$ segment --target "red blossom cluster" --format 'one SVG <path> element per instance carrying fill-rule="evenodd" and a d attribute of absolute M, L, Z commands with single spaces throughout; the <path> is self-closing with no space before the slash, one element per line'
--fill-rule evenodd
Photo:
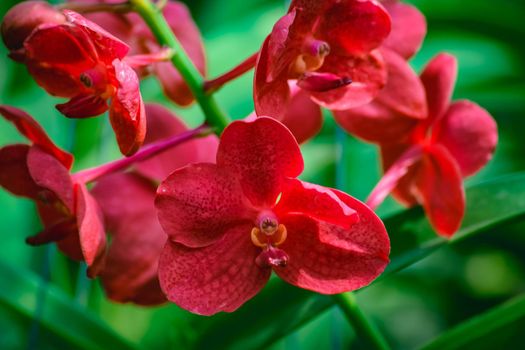
<path fill-rule="evenodd" d="M 419 49 L 426 33 L 425 17 L 415 8 L 395 0 L 292 0 L 288 13 L 277 22 L 253 61 L 255 114 L 246 120 L 231 122 L 217 139 L 211 119 L 197 129 L 190 129 L 164 106 L 143 103 L 140 92 L 140 79 L 152 73 L 159 79 L 166 96 L 181 106 L 191 104 L 198 89 L 212 94 L 211 84 L 195 87 L 170 59 L 181 53 L 191 60 L 189 70 L 205 76 L 205 56 L 200 34 L 184 4 L 169 0 L 161 10 L 167 25 L 157 28 L 134 11 L 133 1 L 109 0 L 71 0 L 56 8 L 42 1 L 26 1 L 10 9 L 2 23 L 1 32 L 10 57 L 25 65 L 35 81 L 51 95 L 70 99 L 55 107 L 68 118 L 96 117 L 107 111 L 119 146 L 125 158 L 71 174 L 73 155 L 58 148 L 34 119 L 20 109 L 0 105 L 0 114 L 15 125 L 31 144 L 7 145 L 0 149 L 0 185 L 13 194 L 34 200 L 44 229 L 26 240 L 31 246 L 54 242 L 70 258 L 87 263 L 89 277 L 99 276 L 109 299 L 152 306 L 169 300 L 194 313 L 209 315 L 222 311 L 232 312 L 261 290 L 273 272 L 288 283 L 320 293 L 333 294 L 359 289 L 374 280 L 388 264 L 390 242 L 383 224 L 373 211 L 390 192 L 405 205 L 422 204 L 438 234 L 450 237 L 461 225 L 465 203 L 462 179 L 475 173 L 490 159 L 498 140 L 495 122 L 485 110 L 470 101 L 450 102 L 457 69 L 455 57 L 440 53 L 418 77 L 407 62 Z M 344 131 L 380 146 L 385 174 L 365 205 L 344 192 L 296 179 L 304 169 L 299 144 L 315 136 L 322 126 L 321 106 L 330 110 Z M 157 42 L 158 30 L 170 30 L 185 52 L 174 52 Z"/>

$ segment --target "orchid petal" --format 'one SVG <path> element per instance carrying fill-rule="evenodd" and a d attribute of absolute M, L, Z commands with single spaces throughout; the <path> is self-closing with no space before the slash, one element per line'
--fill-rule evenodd
<path fill-rule="evenodd" d="M 345 110 L 363 105 L 371 101 L 385 85 L 387 78 L 387 72 L 385 63 L 378 50 L 359 56 L 340 56 L 333 54 L 327 55 L 324 64 L 318 72 L 326 72 L 349 78 L 352 82 L 351 84 L 325 92 L 313 92 L 311 95 L 314 101 L 326 108 L 334 110 Z"/>
<path fill-rule="evenodd" d="M 31 146 L 18 144 L 16 145 L 9 145 L 0 149 L 0 185 L 14 195 L 21 196 L 33 199 L 37 199 L 41 188 L 35 182 L 31 176 L 27 164 L 27 157 L 30 147 Z"/>
<path fill-rule="evenodd" d="M 193 249 L 168 241 L 161 255 L 159 263 L 159 278 L 161 286 L 168 299 L 183 308 L 197 314 L 206 315 L 211 315 L 221 311 L 230 312 L 234 311 L 260 291 L 269 279 L 271 272 L 271 268 L 260 268 L 255 264 L 255 260 L 261 249 L 253 245 L 249 237 L 251 224 L 231 227 L 220 240 L 208 247 Z"/>
<path fill-rule="evenodd" d="M 303 90 L 299 88 L 295 88 L 295 92 L 292 88 L 292 97 L 284 115 L 281 121 L 292 133 L 295 137 L 298 143 L 301 144 L 312 138 L 319 133 L 323 124 L 323 117 L 321 109 L 317 104 L 312 101 L 307 91 Z"/>
<path fill-rule="evenodd" d="M 383 46 L 388 48 L 396 52 L 404 58 L 409 59 L 418 51 L 422 44 L 427 32 L 427 24 L 424 16 L 415 6 L 404 3 L 398 0 L 386 1 L 382 2 L 392 19 L 392 29 L 387 39 L 383 42 Z"/>
<path fill-rule="evenodd" d="M 421 74 L 421 80 L 425 86 L 428 105 L 428 109 L 430 120 L 434 121 L 441 117 L 446 111 L 450 103 L 457 75 L 457 60 L 453 55 L 442 53 L 432 59 L 427 65 Z"/>
<path fill-rule="evenodd" d="M 109 298 L 115 301 L 124 302 L 140 300 L 147 291 L 142 289 L 146 284 L 154 284 L 151 280 L 157 280 L 158 259 L 166 240 L 166 236 L 158 221 L 157 214 L 154 204 L 156 187 L 153 183 L 134 173 L 120 173 L 103 177 L 98 181 L 91 192 L 103 212 L 107 230 L 111 233 L 112 239 L 108 252 L 105 266 L 101 273 L 102 285 Z M 157 281 L 157 292 L 151 291 L 153 299 L 161 303 L 166 300 L 158 297 L 161 292 Z"/>
<path fill-rule="evenodd" d="M 100 115 L 108 110 L 108 106 L 106 100 L 97 95 L 77 95 L 70 100 L 66 103 L 56 105 L 57 110 L 61 112 L 64 115 L 69 118 L 84 118 L 96 116 Z"/>
<path fill-rule="evenodd" d="M 111 102 L 110 111 L 110 120 L 116 135 L 120 150 L 124 155 L 129 156 L 135 153 L 140 147 L 144 141 L 146 130 L 146 120 L 145 109 L 140 92 L 138 77 L 131 67 L 116 58 L 113 62 L 117 79 L 119 83 L 116 93 Z"/>
<path fill-rule="evenodd" d="M 476 104 L 469 101 L 459 101 L 452 104 L 446 113 L 436 126 L 433 135 L 434 140 L 445 147 L 456 160 L 464 177 L 472 175 L 478 171 L 492 158 L 498 139 L 497 125 L 492 117 L 487 111 Z"/>
<path fill-rule="evenodd" d="M 156 205 L 161 225 L 172 241 L 180 243 L 193 248 L 207 246 L 215 242 L 233 225 L 250 220 L 253 210 L 248 207 L 239 183 L 236 180 L 234 175 L 212 164 L 201 163 L 188 166 L 177 170 L 161 183 L 157 191 Z"/>
<path fill-rule="evenodd" d="M 325 187 L 305 182 L 295 179 L 288 179 L 285 183 L 281 196 L 278 203 L 275 208 L 277 215 L 300 214 L 308 217 L 314 220 L 328 223 L 340 226 L 348 229 L 359 220 L 357 213 L 338 198 L 333 191 Z"/>
<path fill-rule="evenodd" d="M 0 114 L 6 119 L 14 124 L 20 133 L 29 139 L 29 140 L 57 158 L 66 168 L 70 169 L 73 161 L 73 156 L 69 153 L 62 150 L 56 146 L 36 120 L 31 117 L 30 115 L 19 109 L 14 107 L 4 105 L 0 105 Z"/>
<path fill-rule="evenodd" d="M 239 178 L 244 193 L 254 206 L 273 205 L 281 191 L 281 187 L 286 177 L 296 177 L 302 172 L 304 165 L 299 146 L 290 131 L 279 122 L 273 119 L 265 117 L 261 117 L 251 122 L 235 121 L 226 128 L 222 134 L 217 157 L 217 165 L 228 170 Z"/>
<path fill-rule="evenodd" d="M 88 266 L 88 276 L 92 278 L 98 275 L 105 263 L 106 251 L 106 238 L 103 223 L 102 213 L 95 200 L 89 192 L 84 184 L 76 184 L 75 188 L 76 200 L 76 214 L 78 226 L 79 241 L 83 256 Z"/>
<path fill-rule="evenodd" d="M 449 238 L 459 229 L 465 210 L 465 197 L 460 170 L 455 161 L 445 148 L 439 145 L 435 145 L 427 148 L 417 175 L 416 182 L 417 194 L 432 225 L 439 235 Z"/>

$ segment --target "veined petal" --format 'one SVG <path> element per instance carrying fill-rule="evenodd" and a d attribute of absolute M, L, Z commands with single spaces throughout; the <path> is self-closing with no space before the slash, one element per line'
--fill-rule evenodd
<path fill-rule="evenodd" d="M 472 175 L 485 165 L 492 157 L 494 151 L 497 144 L 498 138 L 497 126 L 491 115 L 484 109 L 472 102 L 464 100 L 453 103 L 443 117 L 438 122 L 433 132 L 433 139 L 438 143 L 444 146 L 456 160 L 464 177 Z"/>
<path fill-rule="evenodd" d="M 391 28 L 390 17 L 384 8 L 378 2 L 365 0 L 363 1 L 339 1 L 341 2 L 330 1 L 331 5 L 326 11 L 321 14 L 321 23 L 318 32 L 324 40 L 328 41 L 333 49 L 340 54 L 364 54 L 378 47 L 388 35 Z"/>
<path fill-rule="evenodd" d="M 221 137 L 217 158 L 217 166 L 226 169 L 239 178 L 244 193 L 254 206 L 273 206 L 281 190 L 283 182 L 286 177 L 296 177 L 302 172 L 304 165 L 299 146 L 290 131 L 279 122 L 273 119 L 265 117 L 261 117 L 249 122 L 241 121 L 235 121 L 226 128 Z"/>
<path fill-rule="evenodd" d="M 120 150 L 124 155 L 129 156 L 135 153 L 140 147 L 144 141 L 146 130 L 146 122 L 145 109 L 140 92 L 138 77 L 131 67 L 121 61 L 116 59 L 113 64 L 119 85 L 115 95 L 112 99 L 110 109 L 110 120 L 116 135 Z"/>
<path fill-rule="evenodd" d="M 141 301 L 143 296 L 147 291 L 142 288 L 149 284 L 155 285 L 153 280 L 157 280 L 158 259 L 166 240 L 166 236 L 158 221 L 157 214 L 154 204 L 156 187 L 152 182 L 134 173 L 119 173 L 103 177 L 98 181 L 91 192 L 102 210 L 106 227 L 112 237 L 106 260 L 106 264 L 101 273 L 101 278 L 104 290 L 110 299 L 120 302 Z M 157 292 L 152 292 L 152 300 L 147 304 L 160 303 L 166 300 L 159 297 L 160 289 L 157 281 Z"/>
<path fill-rule="evenodd" d="M 387 74 L 385 63 L 379 51 L 375 50 L 367 54 L 350 57 L 331 54 L 327 56 L 324 63 L 318 72 L 326 72 L 349 78 L 353 82 L 343 87 L 324 92 L 312 92 L 311 95 L 313 100 L 321 106 L 334 110 L 345 110 L 363 105 L 371 101 L 386 84 Z"/>
<path fill-rule="evenodd" d="M 417 194 L 432 225 L 439 235 L 450 238 L 459 228 L 464 215 L 465 207 L 465 197 L 460 170 L 454 159 L 443 146 L 437 145 L 425 148 L 425 155 L 423 158 L 421 166 L 417 175 L 416 184 Z"/>
<path fill-rule="evenodd" d="M 303 215 L 317 221 L 325 222 L 343 227 L 347 229 L 360 220 L 356 211 L 349 207 L 337 197 L 331 189 L 321 186 L 305 182 L 295 179 L 288 179 L 284 184 L 282 193 L 278 203 L 275 208 L 276 214 L 279 216 L 292 214 Z"/>
<path fill-rule="evenodd" d="M 365 205 L 361 204 L 358 208 L 354 204 L 353 208 L 358 210 L 361 220 L 349 230 L 333 225 L 325 223 L 318 223 L 303 216 L 288 216 L 282 220 L 288 231 L 288 238 L 279 248 L 288 254 L 288 261 L 286 267 L 273 267 L 274 271 L 287 282 L 296 286 L 324 294 L 335 294 L 355 290 L 367 285 L 382 273 L 389 261 L 388 256 L 390 248 L 388 237 L 380 220 Z"/>
<path fill-rule="evenodd" d="M 425 88 L 426 92 L 430 120 L 433 121 L 442 116 L 447 110 L 451 100 L 457 76 L 457 60 L 453 55 L 442 53 L 432 59 L 427 65 L 421 74 L 421 80 Z"/>
<path fill-rule="evenodd" d="M 214 134 L 206 137 L 200 137 L 186 142 L 149 159 L 136 164 L 135 168 L 143 175 L 159 181 L 164 180 L 171 173 L 175 170 L 191 163 L 199 163 L 204 162 L 211 163 L 215 162 L 218 145 L 218 139 Z M 179 134 L 188 130 L 188 127 L 175 115 L 166 108 L 157 104 L 146 104 L 147 128 L 144 144 L 148 144 L 157 141 Z"/>
<path fill-rule="evenodd" d="M 105 263 L 106 251 L 106 237 L 102 219 L 102 214 L 95 200 L 87 190 L 84 184 L 75 184 L 76 214 L 79 233 L 79 240 L 82 253 L 88 267 L 88 276 L 92 278 L 98 275 Z"/>
<path fill-rule="evenodd" d="M 192 248 L 207 246 L 219 240 L 225 231 L 241 222 L 252 222 L 256 214 L 248 205 L 240 185 L 233 174 L 212 164 L 202 163 L 185 166 L 175 171 L 165 180 L 159 186 L 155 203 L 161 225 L 172 241 L 177 242 Z"/>
<path fill-rule="evenodd" d="M 404 58 L 409 59 L 418 51 L 422 44 L 427 32 L 427 24 L 424 15 L 414 6 L 397 0 L 382 1 L 384 6 L 390 15 L 392 20 L 392 29 L 387 39 L 383 42 L 383 46 L 388 48 L 396 52 Z"/>
<path fill-rule="evenodd" d="M 170 301 L 191 312 L 203 315 L 212 315 L 221 311 L 230 312 L 234 311 L 260 291 L 269 279 L 271 272 L 271 268 L 261 268 L 254 262 L 261 249 L 252 244 L 250 237 L 251 224 L 233 226 L 215 244 L 205 247 L 196 249 L 188 248 L 182 245 L 168 241 L 161 255 L 159 263 L 159 278 L 162 289 Z"/>
<path fill-rule="evenodd" d="M 0 114 L 6 119 L 14 124 L 20 133 L 29 139 L 33 143 L 38 145 L 43 149 L 57 158 L 66 168 L 70 169 L 73 161 L 73 156 L 69 153 L 58 148 L 52 141 L 41 126 L 30 115 L 19 109 L 14 107 L 4 105 L 0 105 Z"/>

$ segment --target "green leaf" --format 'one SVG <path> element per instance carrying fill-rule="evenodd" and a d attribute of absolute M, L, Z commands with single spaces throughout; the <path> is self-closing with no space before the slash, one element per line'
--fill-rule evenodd
<path fill-rule="evenodd" d="M 30 319 L 39 319 L 40 326 L 76 349 L 136 349 L 136 347 L 122 338 L 99 319 L 78 305 L 53 285 L 45 285 L 43 281 L 31 272 L 16 266 L 12 266 L 0 260 L 0 304 L 8 307 L 20 315 Z M 43 307 L 38 305 L 38 297 L 41 292 L 45 292 Z"/>
<path fill-rule="evenodd" d="M 471 319 L 451 329 L 422 348 L 426 350 L 439 349 L 475 349 L 480 350 L 484 349 L 509 348 L 518 348 L 515 346 L 522 343 L 522 333 L 525 326 L 525 293 L 509 301 Z"/>
<path fill-rule="evenodd" d="M 419 208 L 410 209 L 384 219 L 392 243 L 391 262 L 380 279 L 387 277 L 400 270 L 421 260 L 443 246 L 452 245 L 462 240 L 485 231 L 492 227 L 504 224 L 525 215 L 525 172 L 500 178 L 473 186 L 467 190 L 467 208 L 462 227 L 452 240 L 438 239 Z M 334 305 L 334 301 L 329 297 L 298 289 L 274 278 L 270 284 L 259 295 L 233 314 L 221 314 L 201 323 L 205 325 L 195 347 L 200 348 L 211 347 L 239 349 L 264 347 L 295 330 L 319 315 L 325 310 Z"/>

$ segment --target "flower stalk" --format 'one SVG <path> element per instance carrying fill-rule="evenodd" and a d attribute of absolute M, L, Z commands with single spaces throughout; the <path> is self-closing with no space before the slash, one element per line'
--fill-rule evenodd
<path fill-rule="evenodd" d="M 257 60 L 259 52 L 256 52 L 242 62 L 238 65 L 229 71 L 225 73 L 214 79 L 205 81 L 204 86 L 205 92 L 209 94 L 214 92 L 221 88 L 225 84 L 241 76 L 255 67 Z"/>
<path fill-rule="evenodd" d="M 230 123 L 230 119 L 220 108 L 213 96 L 206 94 L 204 87 L 204 79 L 193 63 L 185 52 L 182 46 L 171 30 L 160 9 L 153 3 L 149 0 L 128 0 L 134 10 L 141 16 L 155 36 L 159 43 L 173 50 L 172 63 L 177 69 L 188 85 L 204 113 L 207 124 L 214 128 L 215 133 L 220 135 L 226 126 Z"/>
<path fill-rule="evenodd" d="M 353 293 L 349 292 L 335 295 L 333 297 L 349 322 L 352 326 L 358 338 L 366 343 L 366 349 L 389 350 L 390 347 L 384 338 L 374 325 L 369 321 L 359 307 Z"/>
<path fill-rule="evenodd" d="M 77 183 L 88 183 L 94 181 L 103 176 L 118 171 L 123 170 L 137 162 L 145 160 L 157 155 L 171 148 L 198 137 L 203 137 L 208 135 L 214 131 L 209 126 L 203 125 L 199 127 L 179 134 L 174 136 L 142 147 L 139 152 L 138 152 L 132 156 L 112 161 L 102 165 L 80 171 L 72 175 L 73 181 Z"/>

